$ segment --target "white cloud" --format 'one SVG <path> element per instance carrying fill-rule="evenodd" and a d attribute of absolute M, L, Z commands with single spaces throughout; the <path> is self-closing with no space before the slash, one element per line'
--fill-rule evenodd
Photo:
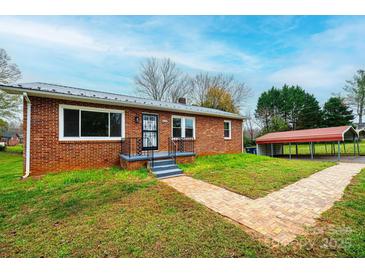
<path fill-rule="evenodd" d="M 365 27 L 365 23 L 361 21 L 349 23 L 343 23 L 330 28 L 322 32 L 314 34 L 308 40 L 302 40 L 302 45 L 299 51 L 291 55 L 286 56 L 280 60 L 281 68 L 271 73 L 268 78 L 273 84 L 280 85 L 285 83 L 290 84 L 297 84 L 323 97 L 327 97 L 333 92 L 341 92 L 346 80 L 350 79 L 356 70 L 365 64 L 365 57 L 362 53 L 365 48 L 365 40 L 363 34 Z M 327 95 L 319 94 L 319 91 L 323 92 Z"/>
<path fill-rule="evenodd" d="M 201 70 L 215 72 L 233 73 L 248 84 L 256 94 L 273 85 L 281 85 L 285 83 L 301 85 L 309 91 L 326 99 L 330 93 L 340 91 L 346 79 L 350 79 L 355 70 L 365 65 L 365 41 L 363 33 L 365 22 L 362 18 L 354 19 L 350 18 L 330 20 L 326 30 L 310 36 L 300 31 L 302 18 L 292 17 L 263 17 L 258 26 L 248 23 L 241 26 L 230 18 L 221 18 L 228 21 L 228 26 L 209 19 L 199 20 L 181 17 L 157 17 L 132 19 L 128 17 L 115 18 L 111 17 L 97 17 L 90 20 L 55 18 L 50 19 L 22 17 L 0 17 L 0 41 L 16 42 L 34 49 L 44 50 L 44 56 L 36 56 L 37 60 L 47 66 L 43 71 L 49 71 L 50 66 L 57 66 L 49 60 L 48 56 L 59 57 L 57 65 L 66 71 L 66 66 L 76 63 L 85 67 L 93 67 L 93 71 L 100 79 L 112 82 L 119 74 L 132 79 L 140 59 L 147 57 L 170 58 L 187 70 Z M 234 43 L 235 39 L 224 40 L 224 35 L 237 37 L 247 35 L 247 39 L 251 33 L 254 33 L 255 48 L 248 51 L 244 42 Z M 79 72 L 69 72 L 75 77 L 87 77 L 81 75 L 88 69 L 75 67 Z M 66 59 L 72 59 L 66 65 L 61 62 Z M 259 39 L 263 37 L 271 37 L 263 42 Z M 119 82 L 127 83 L 126 79 Z M 253 105 L 256 98 L 252 97 Z M 292 30 L 298 28 L 298 33 Z M 78 59 L 73 63 L 72 58 Z M 287 53 L 287 48 L 292 53 Z"/>
<path fill-rule="evenodd" d="M 74 29 L 74 28 L 65 27 L 61 25 L 57 25 L 45 24 L 33 22 L 29 20 L 23 20 L 11 18 L 4 17 L 0 19 L 0 33 L 11 36 L 16 36 L 25 38 L 33 40 L 37 43 L 48 43 L 71 47 L 82 48 L 92 50 L 102 51 L 107 50 L 105 46 L 92 37 Z"/>
<path fill-rule="evenodd" d="M 209 40 L 201 34 L 198 27 L 193 30 L 183 27 L 178 24 L 169 24 L 168 31 L 172 33 L 169 37 L 162 38 L 156 41 L 159 36 L 153 37 L 155 40 L 151 39 L 151 33 L 154 27 L 159 27 L 166 23 L 163 18 L 160 23 L 157 18 L 138 25 L 127 24 L 120 26 L 118 33 L 114 36 L 103 33 L 90 32 L 86 29 L 79 26 L 69 26 L 52 23 L 36 22 L 28 19 L 4 17 L 0 19 L 0 33 L 6 35 L 23 39 L 27 39 L 27 43 L 40 44 L 44 47 L 54 48 L 56 47 L 71 50 L 75 50 L 79 58 L 89 59 L 93 52 L 89 53 L 86 51 L 94 51 L 122 58 L 125 57 L 131 57 L 144 58 L 154 56 L 158 58 L 170 58 L 179 64 L 195 70 L 202 70 L 216 72 L 223 71 L 233 73 L 237 73 L 248 68 L 258 67 L 259 62 L 256 57 L 218 41 Z M 240 64 L 236 66 L 222 62 L 223 58 L 228 58 L 233 59 Z M 148 31 L 140 33 L 142 29 L 147 29 Z M 133 32 L 134 28 L 139 31 Z"/>

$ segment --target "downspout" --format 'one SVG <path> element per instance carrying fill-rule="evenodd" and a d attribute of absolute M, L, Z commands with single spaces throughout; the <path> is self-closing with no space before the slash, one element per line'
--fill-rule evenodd
<path fill-rule="evenodd" d="M 25 174 L 22 178 L 24 179 L 28 177 L 30 174 L 30 141 L 31 123 L 31 102 L 26 92 L 24 92 L 23 95 L 26 100 L 27 104 L 27 116 L 26 135 L 26 157 Z"/>
<path fill-rule="evenodd" d="M 242 127 L 241 134 L 242 132 L 241 139 L 241 153 L 245 152 L 244 151 L 244 121 L 242 121 Z"/>

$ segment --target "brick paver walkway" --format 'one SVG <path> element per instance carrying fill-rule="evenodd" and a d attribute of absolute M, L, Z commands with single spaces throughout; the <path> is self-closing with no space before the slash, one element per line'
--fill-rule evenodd
<path fill-rule="evenodd" d="M 217 186 L 186 176 L 175 177 L 162 180 L 175 189 L 211 209 L 245 226 L 250 228 L 275 241 L 285 245 L 295 239 L 297 235 L 305 233 L 305 227 L 314 226 L 315 220 L 323 212 L 330 208 L 336 200 L 340 199 L 346 186 L 350 183 L 351 178 L 365 168 L 365 164 L 353 163 L 339 163 L 339 164 L 313 174 L 307 178 L 302 179 L 278 191 L 272 193 L 263 198 L 251 199 Z"/>

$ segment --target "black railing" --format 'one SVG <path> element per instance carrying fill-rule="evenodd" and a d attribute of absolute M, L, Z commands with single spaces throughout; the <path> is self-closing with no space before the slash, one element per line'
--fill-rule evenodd
<path fill-rule="evenodd" d="M 176 156 L 177 144 L 173 138 L 169 137 L 168 142 L 168 154 L 173 160 L 176 165 Z"/>
<path fill-rule="evenodd" d="M 148 151 L 149 155 L 150 163 L 151 166 L 149 167 L 153 168 L 154 166 L 154 150 L 150 150 Z"/>
<path fill-rule="evenodd" d="M 129 158 L 139 156 L 144 156 L 151 161 L 151 164 L 153 168 L 155 157 L 155 150 L 149 150 L 143 149 L 143 141 L 144 141 L 142 137 L 127 137 L 122 139 L 121 144 L 121 151 L 122 155 L 128 156 Z M 176 162 L 176 155 L 179 153 L 183 153 L 188 152 L 195 153 L 195 140 L 192 138 L 171 138 L 171 136 L 168 140 L 168 155 L 173 158 L 174 162 Z M 145 140 L 145 143 L 151 143 L 147 140 Z"/>
<path fill-rule="evenodd" d="M 155 166 L 154 165 L 154 150 L 144 150 L 143 147 L 143 138 L 139 137 L 126 137 L 121 140 L 121 151 L 122 155 L 128 156 L 129 158 L 137 156 L 146 156 L 146 158 L 150 160 L 151 167 Z M 148 141 L 144 143 L 150 143 Z"/>
<path fill-rule="evenodd" d="M 179 153 L 190 152 L 194 153 L 195 151 L 195 140 L 192 138 L 172 138 L 170 137 L 168 141 L 168 153 L 174 160 L 176 163 L 176 154 Z"/>
<path fill-rule="evenodd" d="M 143 146 L 143 141 L 141 137 L 126 137 L 128 138 L 123 138 L 121 144 L 122 145 L 121 150 L 122 154 L 128 156 L 128 157 L 135 156 L 140 156 L 144 155 Z"/>

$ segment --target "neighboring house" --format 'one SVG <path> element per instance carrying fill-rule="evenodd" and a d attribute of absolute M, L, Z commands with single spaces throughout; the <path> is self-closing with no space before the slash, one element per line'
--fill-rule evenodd
<path fill-rule="evenodd" d="M 23 125 L 24 141 L 25 175 L 37 175 L 49 172 L 120 165 L 125 168 L 132 169 L 145 165 L 148 160 L 174 157 L 178 162 L 192 161 L 196 155 L 202 155 L 222 153 L 242 153 L 243 145 L 242 131 L 243 125 L 243 117 L 239 115 L 214 109 L 193 106 L 180 103 L 171 103 L 117 94 L 56 85 L 43 83 L 28 83 L 19 85 L 0 85 L 0 89 L 11 94 L 24 95 L 24 120 Z"/>
<path fill-rule="evenodd" d="M 6 142 L 4 143 L 8 146 L 14 146 L 20 144 L 22 140 L 21 137 L 22 136 L 18 133 L 15 133 L 10 131 L 6 131 L 2 136 L 1 138 L 1 142 Z"/>

